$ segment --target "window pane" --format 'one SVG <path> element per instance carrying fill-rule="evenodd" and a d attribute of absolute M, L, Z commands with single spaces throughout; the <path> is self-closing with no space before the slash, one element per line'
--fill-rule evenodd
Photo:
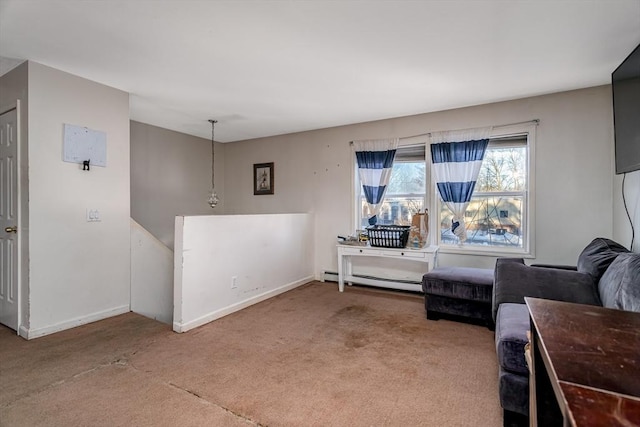
<path fill-rule="evenodd" d="M 413 214 L 425 209 L 426 180 L 425 173 L 425 160 L 420 161 L 408 161 L 394 162 L 390 180 L 380 214 L 378 216 L 378 224 L 383 225 L 411 225 L 411 219 Z M 369 227 L 365 197 L 361 195 L 360 206 L 360 228 Z"/>
<path fill-rule="evenodd" d="M 411 221 L 412 215 L 420 211 L 424 211 L 424 196 L 386 196 L 379 215 L 377 224 L 382 225 L 411 225 Z M 360 228 L 363 229 L 369 226 L 367 214 L 366 200 L 363 196 L 361 199 L 361 221 Z"/>
<path fill-rule="evenodd" d="M 475 191 L 481 192 L 502 191 L 522 191 L 526 189 L 526 146 L 521 147 L 499 148 L 492 148 L 487 149 L 477 181 Z"/>
<path fill-rule="evenodd" d="M 526 234 L 523 228 L 523 216 L 526 203 L 526 193 L 528 186 L 527 157 L 528 149 L 525 138 L 521 141 L 523 145 L 513 144 L 519 142 L 510 140 L 492 142 L 486 151 L 476 185 L 474 195 L 464 216 L 467 232 L 466 247 L 500 247 L 516 249 L 523 249 L 525 245 L 524 238 Z M 442 244 L 458 245 L 458 238 L 450 231 L 452 214 L 442 202 L 440 208 L 440 240 Z"/>
<path fill-rule="evenodd" d="M 419 161 L 417 162 L 394 162 L 390 180 L 387 190 L 386 196 L 388 197 L 394 194 L 425 194 L 425 161 Z"/>
<path fill-rule="evenodd" d="M 390 180 L 386 190 L 384 202 L 378 215 L 378 225 L 411 225 L 411 219 L 413 214 L 419 211 L 425 212 L 426 184 L 426 165 L 425 161 L 426 149 L 425 143 L 420 145 L 398 147 L 392 169 Z M 363 229 L 368 226 L 368 213 L 361 185 L 359 185 L 358 200 L 356 200 L 356 209 L 358 209 L 359 224 L 358 228 Z"/>
<path fill-rule="evenodd" d="M 466 245 L 500 247 L 523 248 L 522 214 L 524 207 L 524 196 L 513 197 L 493 196 L 483 196 L 481 197 L 473 197 L 465 214 L 465 222 L 467 229 L 467 238 Z M 441 242 L 447 244 L 458 244 L 458 239 L 451 231 L 452 212 L 442 203 L 440 215 L 441 221 Z"/>

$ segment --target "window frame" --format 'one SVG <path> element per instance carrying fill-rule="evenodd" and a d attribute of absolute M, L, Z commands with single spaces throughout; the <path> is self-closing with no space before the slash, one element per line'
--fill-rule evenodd
<path fill-rule="evenodd" d="M 527 180 L 527 187 L 524 193 L 524 207 L 522 214 L 523 248 L 495 247 L 490 247 L 475 245 L 452 245 L 441 242 L 440 223 L 440 217 L 441 203 L 433 174 L 430 174 L 430 183 L 429 187 L 431 204 L 428 210 L 433 213 L 430 217 L 430 237 L 439 247 L 439 252 L 448 254 L 494 256 L 517 256 L 525 258 L 535 258 L 535 151 L 537 122 L 495 127 L 490 134 L 490 139 L 495 139 L 522 136 L 526 136 L 527 140 L 526 145 L 528 149 L 526 154 Z M 515 192 L 497 192 L 501 195 L 512 194 L 519 197 L 523 192 L 517 191 Z M 426 152 L 427 164 L 431 165 L 430 146 Z M 497 194 L 494 192 L 474 192 L 474 195 L 488 195 Z"/>
<path fill-rule="evenodd" d="M 431 173 L 429 147 L 427 135 L 421 135 L 416 137 L 406 138 L 401 139 L 398 144 L 397 150 L 412 148 L 420 146 L 424 147 L 425 151 L 425 191 L 423 195 L 424 201 L 423 206 L 431 211 L 431 202 L 430 179 Z M 352 149 L 351 153 L 352 159 L 352 182 L 353 184 L 351 194 L 352 208 L 351 206 L 352 215 L 351 230 L 356 230 L 360 229 L 360 224 L 362 223 L 361 208 L 362 186 L 358 172 L 358 167 L 355 154 Z M 415 196 L 411 193 L 402 193 L 395 196 Z M 388 196 L 385 193 L 385 198 Z M 428 237 L 431 241 L 431 236 Z"/>

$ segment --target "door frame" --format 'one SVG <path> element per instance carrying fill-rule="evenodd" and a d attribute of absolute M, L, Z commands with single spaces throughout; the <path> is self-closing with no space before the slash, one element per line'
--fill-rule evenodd
<path fill-rule="evenodd" d="M 16 334 L 19 335 L 22 328 L 22 279 L 23 275 L 22 262 L 23 234 L 22 229 L 22 191 L 21 180 L 23 172 L 22 163 L 22 142 L 21 103 L 19 99 L 14 103 L 0 107 L 0 116 L 15 109 L 16 111 L 16 135 L 17 155 L 16 159 L 18 168 L 17 173 L 16 187 L 17 195 L 17 225 L 18 231 L 17 236 L 17 272 L 16 276 L 17 284 L 17 311 Z"/>

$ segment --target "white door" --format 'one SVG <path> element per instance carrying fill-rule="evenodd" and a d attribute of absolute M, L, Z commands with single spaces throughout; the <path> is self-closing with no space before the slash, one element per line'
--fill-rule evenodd
<path fill-rule="evenodd" d="M 17 156 L 18 152 L 17 127 L 17 108 L 0 115 L 0 323 L 1 323 L 17 331 L 18 325 L 18 243 L 17 236 L 18 228 L 18 167 Z"/>

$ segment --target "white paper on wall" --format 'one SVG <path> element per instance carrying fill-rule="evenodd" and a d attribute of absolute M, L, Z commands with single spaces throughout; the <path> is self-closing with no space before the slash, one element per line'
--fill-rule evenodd
<path fill-rule="evenodd" d="M 106 132 L 94 130 L 83 127 L 68 124 L 64 124 L 63 161 L 82 164 L 84 161 L 89 160 L 91 166 L 97 166 L 106 167 Z"/>

